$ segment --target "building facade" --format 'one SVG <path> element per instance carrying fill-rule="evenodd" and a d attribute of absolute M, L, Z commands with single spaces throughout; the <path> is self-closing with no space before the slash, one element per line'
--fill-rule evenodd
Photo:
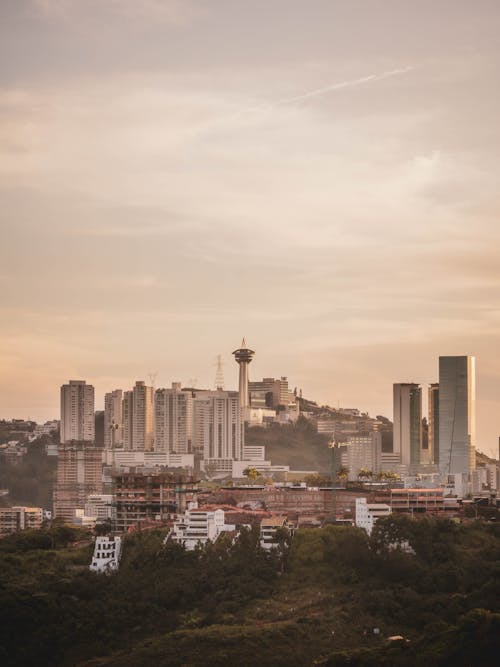
<path fill-rule="evenodd" d="M 104 447 L 109 450 L 112 446 L 115 448 L 123 448 L 123 391 L 120 389 L 116 389 L 111 392 L 105 394 L 104 405 Z"/>
<path fill-rule="evenodd" d="M 445 476 L 459 473 L 469 478 L 475 467 L 476 407 L 475 357 L 470 356 L 440 356 L 439 361 L 439 468 L 441 475 Z"/>
<path fill-rule="evenodd" d="M 427 456 L 423 462 L 439 464 L 439 383 L 432 383 L 428 389 L 428 449 Z"/>
<path fill-rule="evenodd" d="M 153 394 L 153 387 L 148 386 L 142 381 L 137 381 L 133 389 L 124 393 L 123 402 L 123 433 L 124 449 L 134 451 L 153 451 L 154 447 L 154 417 Z"/>
<path fill-rule="evenodd" d="M 155 451 L 162 452 L 169 452 L 181 454 L 188 454 L 191 450 L 192 428 L 192 412 L 193 400 L 191 391 L 182 391 L 180 383 L 172 383 L 172 389 L 158 389 L 155 393 L 155 446 Z"/>
<path fill-rule="evenodd" d="M 90 570 L 99 573 L 109 573 L 118 570 L 122 551 L 122 544 L 121 537 L 96 537 L 92 561 L 90 566 Z"/>
<path fill-rule="evenodd" d="M 242 450 L 244 443 L 244 426 L 241 414 L 240 398 L 238 392 L 213 391 L 213 392 L 198 392 L 193 400 L 193 450 L 203 455 L 204 461 L 229 461 L 242 459 Z"/>
<path fill-rule="evenodd" d="M 167 538 L 182 545 L 189 551 L 193 550 L 198 546 L 202 546 L 209 542 L 215 542 L 222 533 L 235 530 L 235 525 L 225 525 L 225 514 L 222 509 L 208 510 L 198 508 L 196 502 L 193 502 L 183 515 L 178 516 Z"/>
<path fill-rule="evenodd" d="M 70 523 L 75 520 L 75 511 L 84 508 L 89 494 L 102 493 L 102 464 L 103 452 L 102 448 L 91 447 L 84 442 L 75 442 L 68 444 L 59 445 L 56 483 L 54 487 L 54 516 Z"/>
<path fill-rule="evenodd" d="M 422 404 L 421 389 L 418 384 L 410 383 L 398 383 L 393 385 L 393 403 L 394 413 L 393 440 L 393 453 L 400 455 L 400 463 L 404 465 L 419 464 L 422 441 Z"/>
<path fill-rule="evenodd" d="M 381 466 L 382 447 L 381 432 L 373 432 L 366 436 L 353 436 L 346 442 L 345 459 L 345 464 L 348 469 L 348 480 L 353 481 L 357 480 L 361 470 L 365 469 L 374 475 L 380 472 Z"/>
<path fill-rule="evenodd" d="M 378 518 L 391 515 L 391 508 L 388 504 L 382 503 L 368 503 L 366 498 L 356 498 L 355 503 L 355 525 L 360 528 L 364 529 L 368 535 L 371 535 L 374 526 Z"/>
<path fill-rule="evenodd" d="M 60 433 L 60 443 L 67 443 L 73 441 L 86 441 L 93 442 L 95 438 L 94 391 L 94 387 L 81 380 L 70 380 L 68 384 L 61 386 L 60 397 L 61 410 Z"/>
<path fill-rule="evenodd" d="M 197 483 L 194 477 L 164 472 L 144 470 L 132 472 L 122 472 L 118 471 L 113 474 L 115 501 L 116 531 L 125 532 L 130 528 L 157 521 L 167 521 L 173 513 L 181 513 L 185 511 L 189 503 L 195 499 L 197 491 Z"/>
<path fill-rule="evenodd" d="M 5 534 L 27 529 L 37 529 L 41 528 L 44 517 L 44 512 L 42 508 L 36 507 L 12 506 L 14 507 L 0 507 L 0 534 Z"/>

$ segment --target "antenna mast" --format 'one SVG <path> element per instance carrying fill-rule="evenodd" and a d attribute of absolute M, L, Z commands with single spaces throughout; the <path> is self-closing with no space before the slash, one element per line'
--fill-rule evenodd
<path fill-rule="evenodd" d="M 216 358 L 216 362 L 215 364 L 216 368 L 215 385 L 216 390 L 224 390 L 224 381 L 223 366 L 222 357 L 219 353 Z"/>

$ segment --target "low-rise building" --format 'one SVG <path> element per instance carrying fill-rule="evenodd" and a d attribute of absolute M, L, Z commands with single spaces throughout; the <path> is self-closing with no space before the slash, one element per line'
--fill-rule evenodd
<path fill-rule="evenodd" d="M 194 500 L 197 492 L 197 481 L 191 476 L 155 470 L 141 470 L 132 472 L 124 472 L 118 471 L 113 474 L 113 479 L 116 513 L 116 530 L 120 532 L 125 531 L 142 523 L 156 521 L 167 521 L 173 514 L 184 512 L 190 501 Z"/>
<path fill-rule="evenodd" d="M 44 512 L 42 508 L 34 507 L 15 506 L 13 507 L 0 507 L 0 534 L 10 533 L 26 529 L 39 529 L 44 519 Z"/>
<path fill-rule="evenodd" d="M 260 547 L 268 551 L 274 548 L 278 548 L 280 543 L 277 539 L 277 531 L 281 528 L 286 528 L 290 530 L 290 525 L 289 527 L 287 516 L 283 515 L 277 515 L 268 518 L 264 518 L 261 522 L 260 529 Z"/>
<path fill-rule="evenodd" d="M 192 502 L 184 514 L 177 517 L 171 530 L 167 538 L 182 545 L 189 551 L 193 550 L 198 546 L 204 546 L 208 541 L 215 542 L 223 532 L 235 531 L 235 525 L 229 524 L 225 524 L 225 514 L 223 509 L 209 510 L 199 509 L 196 502 Z"/>
<path fill-rule="evenodd" d="M 416 488 L 400 489 L 392 488 L 390 491 L 390 505 L 393 512 L 425 512 L 430 511 L 434 512 L 439 511 L 443 511 L 445 507 L 443 495 L 444 489 L 441 487 L 437 488 Z"/>
<path fill-rule="evenodd" d="M 382 503 L 368 503 L 366 498 L 356 498 L 355 511 L 355 525 L 360 528 L 364 529 L 370 536 L 373 528 L 373 526 L 380 517 L 391 515 L 391 508 L 388 504 Z"/>
<path fill-rule="evenodd" d="M 122 542 L 119 536 L 113 537 L 97 537 L 95 541 L 94 553 L 90 567 L 90 570 L 99 573 L 109 573 L 118 570 L 122 551 Z"/>

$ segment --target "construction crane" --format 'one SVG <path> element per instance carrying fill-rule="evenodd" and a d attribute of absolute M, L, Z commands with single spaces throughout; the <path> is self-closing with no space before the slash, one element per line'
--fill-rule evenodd
<path fill-rule="evenodd" d="M 339 446 L 337 442 L 334 437 L 333 437 L 328 446 L 331 450 L 331 472 L 332 494 L 332 506 L 333 520 L 335 524 L 337 517 L 337 510 L 336 483 L 339 467 Z"/>

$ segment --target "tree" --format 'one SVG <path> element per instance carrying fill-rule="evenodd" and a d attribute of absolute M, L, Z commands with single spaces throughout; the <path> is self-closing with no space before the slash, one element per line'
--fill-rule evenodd
<path fill-rule="evenodd" d="M 261 477 L 261 474 L 256 468 L 248 466 L 243 472 L 243 475 L 249 479 L 254 484 L 256 480 L 260 477 Z"/>
<path fill-rule="evenodd" d="M 347 479 L 349 472 L 349 468 L 346 466 L 341 466 L 337 472 L 337 479 L 343 483 Z"/>
<path fill-rule="evenodd" d="M 361 468 L 358 473 L 358 479 L 362 480 L 363 479 L 369 479 L 373 478 L 373 472 L 370 470 L 366 468 Z"/>

